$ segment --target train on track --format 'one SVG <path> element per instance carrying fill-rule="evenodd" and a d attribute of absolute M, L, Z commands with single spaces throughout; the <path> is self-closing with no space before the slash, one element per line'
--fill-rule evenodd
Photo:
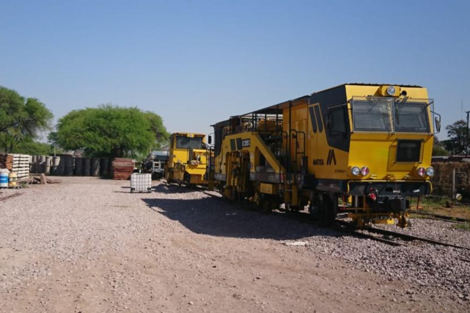
<path fill-rule="evenodd" d="M 383 84 L 361 84 L 354 83 L 341 85 L 230 118 L 214 124 L 214 143 L 204 153 L 199 146 L 189 154 L 185 171 L 172 169 L 170 179 L 193 183 L 213 184 L 228 200 L 253 202 L 267 210 L 283 207 L 289 211 L 307 210 L 318 219 L 328 223 L 333 221 L 339 212 L 347 212 L 357 226 L 362 226 L 371 223 L 388 223 L 404 227 L 408 225 L 407 213 L 410 207 L 409 197 L 418 197 L 428 194 L 433 190 L 429 179 L 435 174 L 431 162 L 434 134 L 440 130 L 440 115 L 433 111 L 434 101 L 428 98 L 427 89 L 419 86 Z M 201 171 L 197 179 L 193 179 L 189 170 L 193 164 L 190 158 L 200 160 Z M 185 134 L 177 134 L 172 137 L 172 146 L 178 148 L 178 139 Z M 170 158 L 182 160 L 186 158 L 170 152 Z"/>
<path fill-rule="evenodd" d="M 192 185 L 207 185 L 208 183 L 207 175 L 208 163 L 211 154 L 207 145 L 204 134 L 197 134 L 180 132 L 178 133 L 173 133 L 170 137 L 169 156 L 165 168 L 165 178 L 169 183 L 174 182 L 179 184 Z"/>

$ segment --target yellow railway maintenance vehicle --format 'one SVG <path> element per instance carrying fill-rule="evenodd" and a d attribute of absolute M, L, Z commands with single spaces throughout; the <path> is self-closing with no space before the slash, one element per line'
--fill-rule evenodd
<path fill-rule="evenodd" d="M 207 185 L 208 181 L 206 175 L 210 153 L 207 149 L 207 145 L 205 141 L 205 134 L 197 134 L 180 132 L 178 133 L 173 133 L 170 137 L 170 148 L 168 161 L 165 167 L 165 179 L 169 182 L 174 182 L 179 184 L 192 185 Z"/>
<path fill-rule="evenodd" d="M 395 223 L 396 217 L 399 226 L 404 227 L 408 224 L 409 197 L 418 197 L 430 193 L 432 189 L 430 178 L 434 173 L 431 162 L 434 132 L 440 130 L 440 116 L 433 112 L 433 100 L 428 99 L 427 89 L 420 86 L 367 84 L 345 84 L 232 118 L 213 125 L 215 138 L 214 149 L 215 154 L 213 178 L 224 197 L 234 200 L 252 201 L 267 209 L 279 208 L 282 204 L 286 209 L 296 211 L 308 208 L 311 214 L 326 222 L 332 222 L 339 211 L 347 212 L 356 224 L 360 226 L 371 223 Z"/>

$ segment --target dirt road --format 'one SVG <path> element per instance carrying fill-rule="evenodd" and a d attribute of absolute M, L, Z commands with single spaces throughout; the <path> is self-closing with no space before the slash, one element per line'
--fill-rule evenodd
<path fill-rule="evenodd" d="M 355 238 L 340 238 L 338 234 L 277 216 L 250 211 L 208 196 L 202 192 L 159 184 L 152 194 L 129 194 L 128 182 L 122 182 L 79 177 L 64 179 L 61 185 L 38 186 L 20 191 L 23 195 L 0 202 L 0 312 L 322 312 L 468 312 L 469 302 L 458 298 L 451 298 L 452 293 L 445 290 L 429 289 L 403 279 L 393 279 L 388 275 L 366 271 L 323 248 L 325 241 L 334 240 L 362 241 Z M 306 241 L 308 246 L 286 246 L 284 242 Z M 367 241 L 362 240 L 363 248 L 367 249 Z M 6 191 L 10 194 L 18 191 Z"/>

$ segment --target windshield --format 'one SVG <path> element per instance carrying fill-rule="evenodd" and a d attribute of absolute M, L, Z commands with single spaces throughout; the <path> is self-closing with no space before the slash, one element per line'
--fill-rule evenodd
<path fill-rule="evenodd" d="M 179 149 L 202 149 L 202 137 L 197 137 L 191 138 L 184 136 L 177 136 L 176 141 L 176 148 Z"/>
<path fill-rule="evenodd" d="M 404 104 L 396 103 L 395 108 L 394 120 L 395 122 L 395 131 L 400 132 L 429 132 L 428 124 L 427 111 L 427 103 L 411 102 L 405 102 Z"/>
<path fill-rule="evenodd" d="M 353 100 L 353 118 L 354 130 L 359 131 L 368 131 L 391 132 L 391 120 L 390 116 L 391 110 L 391 99 L 387 98 L 375 98 L 368 100 Z"/>
<path fill-rule="evenodd" d="M 354 98 L 352 101 L 353 125 L 355 131 L 380 132 L 413 132 L 428 133 L 430 130 L 427 110 L 428 102 L 424 102 L 410 101 L 405 98 L 395 98 L 369 97 L 367 98 Z"/>

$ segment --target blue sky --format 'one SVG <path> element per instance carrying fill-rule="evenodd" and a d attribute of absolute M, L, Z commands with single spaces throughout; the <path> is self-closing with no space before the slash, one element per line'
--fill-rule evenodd
<path fill-rule="evenodd" d="M 108 103 L 126 106 L 134 106 L 161 114 L 169 131 L 213 132 L 209 125 L 229 117 L 347 82 L 415 84 L 427 87 L 431 98 L 435 98 L 435 108 L 443 117 L 443 124 L 447 125 L 461 118 L 461 104 L 463 100 L 465 110 L 470 110 L 470 1 L 177 1 L 81 1 L 48 1 L 0 0 L 0 85 L 14 89 L 24 96 L 38 98 L 48 106 L 58 119 L 71 110 Z"/>

